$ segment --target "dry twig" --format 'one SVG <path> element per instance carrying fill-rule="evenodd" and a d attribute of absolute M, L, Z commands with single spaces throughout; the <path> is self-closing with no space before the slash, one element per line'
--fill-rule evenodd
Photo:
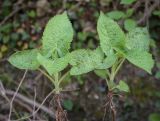
<path fill-rule="evenodd" d="M 33 100 L 30 99 L 18 93 L 17 94 L 15 97 L 16 98 L 29 105 L 34 106 L 34 104 L 37 109 L 32 113 L 32 115 L 19 119 L 13 121 L 18 121 L 30 118 L 37 113 L 40 109 L 45 112 L 49 114 L 52 118 L 55 118 L 55 116 L 53 112 L 46 107 L 44 106 L 43 105 L 48 98 L 54 91 L 51 91 L 42 102 L 41 104 L 33 101 Z M 16 93 L 15 92 L 10 90 L 7 90 L 5 91 L 6 95 L 11 96 L 12 96 Z"/>
<path fill-rule="evenodd" d="M 140 24 L 143 23 L 147 20 L 148 20 L 154 10 L 160 5 L 160 1 L 158 0 L 154 0 L 153 6 L 152 4 L 151 7 L 148 7 L 148 5 L 150 1 L 146 0 L 148 1 L 145 1 L 145 9 L 143 17 L 136 23 Z"/>
<path fill-rule="evenodd" d="M 11 116 L 12 112 L 13 102 L 22 84 L 24 80 L 27 73 L 27 70 L 26 70 L 18 86 L 18 88 L 17 88 L 15 93 L 14 94 L 12 99 L 10 103 L 10 109 L 9 114 L 8 121 L 10 121 Z"/>

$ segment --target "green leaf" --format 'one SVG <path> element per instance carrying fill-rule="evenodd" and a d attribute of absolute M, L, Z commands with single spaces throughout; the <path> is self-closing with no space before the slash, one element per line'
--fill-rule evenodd
<path fill-rule="evenodd" d="M 92 71 L 94 68 L 93 63 L 92 65 L 92 61 L 89 54 L 90 54 L 91 51 L 89 50 L 80 49 L 80 50 L 73 51 L 72 54 L 71 60 L 70 63 L 72 66 L 70 73 L 72 75 L 78 75 Z"/>
<path fill-rule="evenodd" d="M 35 18 L 36 16 L 36 12 L 33 10 L 29 11 L 27 11 L 27 15 L 32 18 Z"/>
<path fill-rule="evenodd" d="M 71 111 L 73 107 L 73 103 L 71 99 L 70 101 L 68 98 L 68 100 L 64 100 L 63 102 L 64 108 L 70 111 Z"/>
<path fill-rule="evenodd" d="M 67 16 L 67 14 L 65 11 L 63 14 L 54 16 L 52 19 L 50 19 L 45 28 L 42 39 L 43 48 L 46 53 L 48 53 L 50 51 L 54 52 L 54 51 L 58 52 L 59 56 L 61 57 L 65 55 L 65 54 L 69 52 L 68 51 L 70 48 L 70 44 L 73 38 L 73 29 L 71 24 Z"/>
<path fill-rule="evenodd" d="M 70 54 L 67 54 L 66 56 L 59 58 L 58 58 L 54 60 L 47 58 L 43 56 L 39 53 L 38 54 L 37 59 L 41 65 L 45 68 L 50 75 L 52 75 L 63 70 L 68 64 L 70 59 Z"/>
<path fill-rule="evenodd" d="M 97 69 L 105 69 L 109 68 L 116 62 L 117 58 L 117 57 L 114 53 L 110 53 L 105 59 L 104 57 L 104 60 L 99 63 L 98 66 L 94 67 Z"/>
<path fill-rule="evenodd" d="M 128 5 L 129 5 L 136 1 L 137 0 L 121 0 L 121 4 Z"/>
<path fill-rule="evenodd" d="M 106 79 L 107 77 L 107 75 L 106 70 L 102 69 L 100 70 L 94 70 L 94 72 L 95 74 L 103 79 Z"/>
<path fill-rule="evenodd" d="M 160 10 L 155 10 L 154 12 L 153 10 L 153 15 L 158 16 L 160 17 Z"/>
<path fill-rule="evenodd" d="M 130 91 L 128 84 L 126 83 L 122 80 L 120 80 L 119 84 L 115 87 L 121 91 L 128 92 Z"/>
<path fill-rule="evenodd" d="M 33 50 L 29 50 L 19 51 L 10 56 L 9 60 L 8 61 L 14 66 L 20 69 L 27 69 L 34 70 L 38 68 L 39 66 L 39 62 L 38 64 L 37 58 L 38 50 L 36 49 L 31 49 Z"/>
<path fill-rule="evenodd" d="M 99 35 L 100 41 L 100 45 L 103 51 L 106 55 L 111 54 L 109 53 L 113 52 L 113 48 L 116 47 L 116 48 L 123 47 L 125 43 L 125 36 L 124 32 L 123 32 L 118 24 L 114 21 L 108 17 L 105 16 L 101 11 L 99 19 L 98 18 L 97 29 Z"/>
<path fill-rule="evenodd" d="M 151 54 L 145 51 L 141 51 L 137 49 L 138 50 L 129 50 L 126 54 L 126 58 L 132 63 L 138 67 L 143 69 L 149 73 L 151 74 L 151 69 L 152 69 L 154 65 L 154 60 L 153 62 L 152 55 Z"/>
<path fill-rule="evenodd" d="M 143 51 L 148 51 L 149 49 L 150 42 L 150 38 L 148 32 L 146 28 L 140 28 L 138 27 L 128 33 L 127 36 L 127 40 L 126 45 L 128 49 L 137 49 Z"/>
<path fill-rule="evenodd" d="M 98 48 L 97 48 L 94 50 L 89 52 L 90 59 L 92 60 L 92 63 L 95 69 L 96 67 L 98 70 L 99 65 L 100 67 L 102 63 L 104 58 L 104 54 L 99 46 Z M 102 67 L 102 69 L 103 69 L 103 68 Z M 106 69 L 106 68 L 105 67 L 105 69 Z"/>
<path fill-rule="evenodd" d="M 126 14 L 126 16 L 124 17 L 128 18 L 132 16 L 134 12 L 135 11 L 131 8 L 132 9 L 127 9 Z"/>
<path fill-rule="evenodd" d="M 97 48 L 97 49 L 93 51 L 89 50 L 85 50 L 83 49 L 77 50 L 73 52 L 72 53 L 72 57 L 70 63 L 73 66 L 71 70 L 71 75 L 78 75 L 89 72 L 95 69 L 105 69 L 111 67 L 115 61 L 113 59 L 111 62 L 111 58 L 106 58 L 105 60 L 104 55 L 101 49 L 99 48 Z"/>
<path fill-rule="evenodd" d="M 156 113 L 153 113 L 149 115 L 149 121 L 160 121 L 160 114 Z"/>
<path fill-rule="evenodd" d="M 3 25 L 0 27 L 0 32 L 9 33 L 11 32 L 13 25 L 12 23 L 7 23 Z"/>
<path fill-rule="evenodd" d="M 160 71 L 158 71 L 157 73 L 156 71 L 155 77 L 158 79 L 160 79 Z"/>
<path fill-rule="evenodd" d="M 124 26 L 125 30 L 130 31 L 136 28 L 137 25 L 135 20 L 131 19 L 126 19 L 124 22 Z"/>
<path fill-rule="evenodd" d="M 116 10 L 114 11 L 109 12 L 108 11 L 107 16 L 111 18 L 111 19 L 118 20 L 125 17 L 125 13 L 121 11 Z"/>

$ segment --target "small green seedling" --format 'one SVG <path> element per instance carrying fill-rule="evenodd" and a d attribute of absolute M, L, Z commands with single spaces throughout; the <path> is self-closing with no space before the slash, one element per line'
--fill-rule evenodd
<path fill-rule="evenodd" d="M 136 66 L 143 69 L 144 70 L 151 74 L 151 70 L 154 64 L 154 62 L 152 58 L 152 55 L 148 52 L 149 50 L 150 39 L 146 28 L 140 28 L 138 27 L 131 31 L 126 34 L 125 34 L 117 23 L 111 19 L 107 17 L 101 12 L 98 21 L 97 25 L 97 29 L 100 40 L 100 47 L 99 47 L 92 51 L 93 50 L 88 50 L 82 49 L 73 51 L 72 53 L 72 57 L 70 63 L 73 66 L 70 71 L 71 75 L 78 75 L 82 74 L 87 73 L 93 70 L 104 78 L 105 78 L 108 88 L 106 107 L 109 106 L 112 113 L 112 118 L 114 121 L 115 117 L 115 112 L 113 100 L 113 95 L 117 95 L 118 94 L 114 94 L 118 91 L 129 92 L 129 88 L 127 84 L 123 81 L 121 80 L 118 84 L 114 81 L 117 73 L 121 67 L 125 60 L 127 60 Z M 105 74 L 100 72 L 104 72 L 105 70 Z"/>
<path fill-rule="evenodd" d="M 67 16 L 66 12 L 62 13 L 64 14 L 58 15 L 57 15 L 51 19 L 49 21 L 47 24 L 43 33 L 42 42 L 42 47 L 38 49 L 33 49 L 29 50 L 19 51 L 15 53 L 9 58 L 9 62 L 16 67 L 20 69 L 35 70 L 40 70 L 45 76 L 49 78 L 49 79 L 54 85 L 54 90 L 56 94 L 55 99 L 56 104 L 57 108 L 56 115 L 56 119 L 57 121 L 61 121 L 66 120 L 66 116 L 65 111 L 63 111 L 61 104 L 61 98 L 60 94 L 62 90 L 61 83 L 65 78 L 67 76 L 68 72 L 66 72 L 63 76 L 61 72 L 66 68 L 70 60 L 71 56 L 70 52 L 69 51 L 71 42 L 73 38 L 73 34 L 74 32 L 71 24 Z M 41 65 L 47 72 L 47 73 L 40 68 Z"/>
<path fill-rule="evenodd" d="M 72 26 L 65 11 L 62 15 L 57 15 L 50 20 L 46 26 L 43 34 L 42 41 L 42 47 L 38 49 L 34 49 L 21 51 L 15 53 L 9 58 L 9 62 L 16 67 L 20 69 L 39 70 L 49 78 L 54 85 L 54 90 L 56 94 L 55 101 L 57 106 L 56 117 L 56 121 L 61 121 L 66 120 L 66 115 L 61 105 L 61 101 L 60 94 L 62 90 L 61 83 L 65 78 L 70 71 L 70 75 L 78 75 L 86 73 L 94 70 L 97 73 L 101 71 L 105 71 L 107 75 L 103 75 L 103 78 L 105 78 L 108 88 L 107 99 L 106 107 L 110 105 L 110 108 L 113 113 L 113 120 L 115 117 L 115 112 L 113 100 L 113 96 L 117 91 L 123 91 L 128 92 L 129 88 L 127 84 L 121 80 L 117 85 L 114 81 L 117 73 L 126 59 L 135 65 L 143 69 L 151 74 L 151 70 L 154 64 L 152 57 L 152 55 L 148 52 L 149 50 L 150 39 L 147 32 L 146 28 L 137 28 L 131 31 L 125 35 L 124 33 L 118 25 L 118 24 L 111 19 L 107 17 L 101 12 L 99 19 L 98 18 L 97 28 L 100 40 L 100 46 L 93 50 L 89 50 L 82 49 L 76 50 L 70 53 L 69 51 L 71 42 L 73 38 L 73 31 Z M 72 66 L 71 70 L 62 75 L 62 71 L 66 68 L 69 62 Z M 47 72 L 47 73 L 40 68 L 41 65 Z"/>

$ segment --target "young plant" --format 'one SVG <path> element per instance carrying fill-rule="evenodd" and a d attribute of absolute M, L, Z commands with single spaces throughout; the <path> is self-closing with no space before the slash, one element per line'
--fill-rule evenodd
<path fill-rule="evenodd" d="M 124 81 L 120 80 L 118 84 L 116 83 L 115 82 L 115 77 L 125 60 L 127 60 L 136 66 L 146 71 L 151 74 L 151 70 L 154 64 L 154 62 L 152 58 L 152 55 L 148 52 L 149 50 L 150 39 L 146 28 L 136 28 L 128 33 L 126 34 L 125 34 L 117 23 L 111 19 L 107 17 L 101 12 L 98 21 L 97 25 L 97 29 L 100 40 L 100 47 L 99 47 L 92 51 L 93 50 L 88 50 L 82 49 L 72 52 L 72 57 L 70 63 L 73 67 L 71 69 L 71 75 L 78 75 L 83 74 L 89 72 L 93 70 L 97 72 L 95 73 L 100 73 L 100 71 L 105 71 L 105 72 L 107 76 L 104 76 L 108 87 L 107 96 L 107 100 L 105 104 L 106 107 L 109 107 L 109 109 L 112 113 L 112 120 L 115 120 L 115 116 L 116 110 L 115 112 L 114 106 L 113 97 L 117 91 L 119 92 L 123 91 L 125 92 L 129 92 L 129 88 L 128 86 Z"/>
<path fill-rule="evenodd" d="M 42 40 L 42 47 L 37 49 L 38 48 L 34 49 L 19 51 L 15 53 L 9 58 L 9 62 L 14 66 L 20 69 L 34 70 L 38 70 L 42 72 L 53 84 L 55 93 L 56 93 L 55 100 L 57 108 L 56 115 L 56 121 L 62 121 L 67 120 L 66 114 L 63 109 L 61 105 L 61 94 L 60 94 L 62 90 L 61 83 L 65 78 L 67 76 L 68 72 L 66 72 L 63 76 L 62 74 L 62 70 L 64 70 L 67 66 L 70 60 L 71 56 L 69 52 L 71 42 L 73 38 L 73 31 L 72 26 L 67 16 L 66 12 L 62 13 L 64 14 L 54 16 L 47 24 L 43 33 Z M 43 71 L 40 67 L 41 65 L 48 72 Z"/>

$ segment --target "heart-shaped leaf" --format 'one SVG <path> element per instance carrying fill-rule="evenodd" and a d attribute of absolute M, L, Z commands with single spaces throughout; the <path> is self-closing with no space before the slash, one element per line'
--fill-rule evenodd
<path fill-rule="evenodd" d="M 105 16 L 104 13 L 101 12 L 99 17 L 97 25 L 97 29 L 100 40 L 100 45 L 103 51 L 106 55 L 110 54 L 111 50 L 112 52 L 114 47 L 115 48 L 124 47 L 125 45 L 125 35 L 124 33 L 118 24 L 110 18 Z"/>
<path fill-rule="evenodd" d="M 50 19 L 46 26 L 44 31 L 43 33 L 42 42 L 43 46 L 43 50 L 47 53 L 51 51 L 54 52 L 55 50 L 57 54 L 58 53 L 60 57 L 64 56 L 68 52 L 70 48 L 70 44 L 73 38 L 73 29 L 71 24 L 69 20 L 66 12 L 62 13 L 64 14 L 54 16 L 52 19 Z"/>
<path fill-rule="evenodd" d="M 56 73 L 61 71 L 68 65 L 70 58 L 70 54 L 67 54 L 66 56 L 59 58 L 58 58 L 54 60 L 47 58 L 46 58 L 39 53 L 38 54 L 37 58 L 39 62 L 47 71 L 51 76 Z"/>
<path fill-rule="evenodd" d="M 115 87 L 121 91 L 128 92 L 129 92 L 129 88 L 127 84 L 128 83 L 126 83 L 122 80 L 120 80 L 119 84 Z"/>
<path fill-rule="evenodd" d="M 31 49 L 33 50 L 29 50 L 19 51 L 10 56 L 9 60 L 8 60 L 11 64 L 20 69 L 27 69 L 34 70 L 38 68 L 40 64 L 39 63 L 37 60 L 38 49 Z"/>
<path fill-rule="evenodd" d="M 132 63 L 140 68 L 144 69 L 146 71 L 151 74 L 151 69 L 153 68 L 154 64 L 154 60 L 152 59 L 152 55 L 149 53 L 144 51 L 136 50 L 129 50 L 126 54 L 126 58 Z"/>

